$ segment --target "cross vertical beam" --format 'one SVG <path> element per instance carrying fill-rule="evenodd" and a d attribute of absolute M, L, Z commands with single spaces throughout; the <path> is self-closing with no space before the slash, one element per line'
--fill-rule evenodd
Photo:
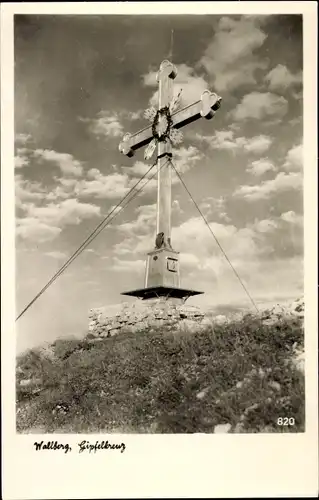
<path fill-rule="evenodd" d="M 171 62 L 166 60 L 161 63 L 157 76 L 158 88 L 158 109 L 150 108 L 146 114 L 147 119 L 154 120 L 152 124 L 133 134 L 125 134 L 119 146 L 119 151 L 131 158 L 135 151 L 145 146 L 149 145 L 145 153 L 145 159 L 150 159 L 157 145 L 157 166 L 158 170 L 156 231 L 155 248 L 148 252 L 144 288 L 121 293 L 121 294 L 140 298 L 144 300 L 161 297 L 186 301 L 188 297 L 203 293 L 198 291 L 181 288 L 178 251 L 174 250 L 171 245 L 171 164 L 170 159 L 172 155 L 171 141 L 176 140 L 177 130 L 201 118 L 211 119 L 219 108 L 222 98 L 206 89 L 202 94 L 199 100 L 175 112 L 176 103 L 173 99 L 173 81 L 178 73 L 175 67 Z"/>
<path fill-rule="evenodd" d="M 157 234 L 163 233 L 163 240 L 164 246 L 171 247 L 171 166 L 169 161 L 171 154 L 171 145 L 167 137 L 158 143 L 158 166 L 157 219 L 156 230 Z M 160 66 L 157 76 L 157 80 L 159 84 L 159 109 L 169 106 L 173 95 L 173 80 L 176 76 L 177 72 L 173 64 L 168 61 L 163 61 Z M 161 116 L 159 120 L 159 125 L 165 129 L 166 125 L 164 122 L 167 117 Z"/>

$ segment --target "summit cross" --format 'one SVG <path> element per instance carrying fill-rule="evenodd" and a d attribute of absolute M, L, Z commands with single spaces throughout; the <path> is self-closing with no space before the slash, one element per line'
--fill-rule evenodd
<path fill-rule="evenodd" d="M 158 109 L 150 108 L 145 114 L 152 124 L 133 134 L 125 134 L 119 146 L 120 152 L 132 158 L 135 151 L 147 145 L 144 157 L 149 160 L 157 146 L 157 167 L 158 171 L 157 196 L 157 211 L 155 249 L 148 253 L 145 281 L 145 288 L 123 293 L 145 299 L 161 296 L 182 298 L 201 293 L 180 288 L 180 279 L 178 253 L 172 248 L 171 239 L 171 167 L 170 160 L 172 156 L 172 144 L 180 142 L 181 134 L 179 130 L 188 124 L 202 118 L 211 119 L 219 108 L 221 103 L 221 97 L 207 90 L 203 92 L 199 100 L 179 110 L 175 111 L 179 95 L 173 99 L 173 81 L 177 75 L 177 69 L 171 62 L 164 60 L 160 66 L 157 76 L 159 100 Z"/>

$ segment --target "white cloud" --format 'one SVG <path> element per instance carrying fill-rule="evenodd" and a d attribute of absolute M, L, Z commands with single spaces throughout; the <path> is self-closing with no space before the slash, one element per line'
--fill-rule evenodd
<path fill-rule="evenodd" d="M 211 145 L 216 149 L 231 149 L 236 148 L 238 147 L 238 143 L 234 139 L 234 135 L 233 131 L 229 130 L 217 130 L 214 134 L 213 136 L 206 136 L 204 139 L 211 141 Z"/>
<path fill-rule="evenodd" d="M 130 190 L 130 180 L 126 174 L 114 173 L 108 175 L 104 175 L 96 168 L 93 173 L 92 168 L 90 176 L 93 180 L 82 180 L 76 184 L 74 190 L 76 195 L 82 197 L 93 196 L 97 198 L 101 198 L 112 199 L 124 196 Z"/>
<path fill-rule="evenodd" d="M 267 68 L 268 62 L 255 55 L 254 51 L 262 46 L 266 39 L 267 35 L 262 31 L 261 26 L 262 22 L 261 18 L 244 16 L 239 19 L 227 17 L 222 17 L 219 22 L 211 42 L 206 49 L 204 54 L 200 61 L 211 77 L 214 87 L 218 91 L 229 91 L 244 85 L 256 83 L 256 70 Z"/>
<path fill-rule="evenodd" d="M 76 199 L 68 199 L 56 204 L 52 203 L 45 206 L 36 206 L 33 202 L 21 204 L 26 216 L 17 219 L 17 235 L 23 239 L 42 242 L 52 240 L 59 235 L 65 225 L 76 224 L 80 224 L 83 220 L 98 216 L 100 215 L 100 207 L 91 204 L 78 202 Z"/>
<path fill-rule="evenodd" d="M 156 222 L 156 211 L 157 207 L 155 203 L 150 205 L 142 205 L 135 210 L 137 217 L 131 221 L 125 222 L 117 226 L 116 227 L 124 237 L 118 243 L 113 246 L 114 255 L 132 255 L 144 257 L 146 252 L 148 252 L 153 246 L 155 242 Z"/>
<path fill-rule="evenodd" d="M 261 159 L 254 161 L 247 167 L 246 171 L 251 174 L 255 176 L 260 176 L 269 171 L 276 171 L 276 168 L 272 162 L 267 158 L 261 158 Z"/>
<path fill-rule="evenodd" d="M 60 234 L 62 230 L 61 228 L 52 226 L 42 222 L 38 218 L 32 217 L 26 217 L 24 218 L 18 218 L 16 221 L 17 226 L 16 231 L 17 236 L 24 240 L 34 241 L 40 243 L 52 240 Z"/>
<path fill-rule="evenodd" d="M 144 176 L 150 169 L 151 165 L 144 163 L 141 161 L 136 161 L 132 167 L 126 167 L 128 172 L 133 174 L 139 177 L 140 175 L 141 177 Z M 154 174 L 155 170 L 155 166 L 150 172 L 148 175 L 148 177 L 150 177 Z"/>
<path fill-rule="evenodd" d="M 174 199 L 172 203 L 172 210 L 173 214 L 179 214 L 179 215 L 183 213 L 183 211 L 180 205 L 180 203 L 178 199 Z"/>
<path fill-rule="evenodd" d="M 78 224 L 83 220 L 100 215 L 100 207 L 87 203 L 82 203 L 75 199 L 68 199 L 56 204 L 52 203 L 41 207 L 30 204 L 28 208 L 28 216 L 35 218 L 46 224 L 59 227 L 69 224 Z"/>
<path fill-rule="evenodd" d="M 15 175 L 15 189 L 16 205 L 21 208 L 23 208 L 25 202 L 32 201 L 38 201 L 43 200 L 46 196 L 46 191 L 40 183 L 34 181 L 30 181 L 23 179 L 21 175 Z"/>
<path fill-rule="evenodd" d="M 192 253 L 186 252 L 181 252 L 179 256 L 180 264 L 181 265 L 181 269 L 185 270 L 186 269 L 195 269 L 199 267 L 201 263 L 199 257 L 196 255 Z"/>
<path fill-rule="evenodd" d="M 241 101 L 230 114 L 234 119 L 239 121 L 249 119 L 253 119 L 260 120 L 266 117 L 271 117 L 276 115 L 282 116 L 286 114 L 288 109 L 288 101 L 283 97 L 269 92 L 265 93 L 257 92 L 252 92 L 244 96 Z"/>
<path fill-rule="evenodd" d="M 85 123 L 88 123 L 90 129 L 92 133 L 98 136 L 102 136 L 114 138 L 119 137 L 123 135 L 123 126 L 120 122 L 118 113 L 102 110 L 98 113 L 97 118 L 92 119 L 90 118 L 79 118 L 79 120 Z"/>
<path fill-rule="evenodd" d="M 135 188 L 132 193 L 141 196 L 147 192 L 151 192 L 157 188 L 157 170 L 155 166 L 150 170 L 151 165 L 138 161 L 131 167 L 121 167 L 128 173 L 122 174 L 118 173 L 103 177 L 105 179 L 97 177 L 95 181 L 91 183 L 91 188 L 88 189 L 91 190 L 92 186 L 97 195 L 100 191 L 99 198 L 102 195 L 109 198 L 114 198 L 125 195 L 129 190 Z M 87 187 L 83 191 L 83 186 L 87 186 L 88 183 L 82 182 L 81 195 L 86 195 L 87 191 Z M 104 184 L 113 186 L 110 189 L 105 187 Z M 100 181 L 100 189 L 98 186 Z M 144 175 L 145 177 L 141 180 Z"/>
<path fill-rule="evenodd" d="M 286 156 L 285 162 L 283 166 L 286 170 L 291 171 L 300 171 L 303 167 L 303 148 L 302 144 L 300 144 L 292 147 L 288 152 Z"/>
<path fill-rule="evenodd" d="M 230 222 L 230 219 L 227 214 L 225 210 L 226 201 L 225 197 L 221 196 L 217 198 L 211 197 L 205 198 L 199 205 L 199 207 L 206 218 L 213 214 L 214 218 L 217 217 L 222 220 L 226 222 Z"/>
<path fill-rule="evenodd" d="M 130 260 L 122 260 L 117 257 L 112 258 L 114 261 L 112 265 L 112 271 L 119 272 L 132 272 L 141 273 L 145 268 L 145 260 L 140 259 Z"/>
<path fill-rule="evenodd" d="M 226 271 L 228 265 L 220 251 L 214 239 L 210 233 L 201 217 L 194 217 L 177 226 L 172 228 L 172 246 L 177 250 L 187 249 L 187 251 L 181 253 L 181 263 L 189 268 L 195 268 L 200 271 L 211 270 L 215 275 Z M 257 232 L 252 228 L 244 228 L 238 229 L 234 226 L 213 222 L 209 225 L 229 256 L 236 262 L 246 263 L 248 257 L 259 255 L 260 251 L 258 248 Z M 152 233 L 155 233 L 154 208 L 147 215 L 148 220 L 144 224 L 139 214 L 137 219 L 121 226 L 124 234 L 129 234 L 129 236 L 119 243 L 114 246 L 113 249 L 115 255 L 132 255 L 144 257 L 145 253 L 152 247 Z"/>
<path fill-rule="evenodd" d="M 24 148 L 18 148 L 14 163 L 15 168 L 21 168 L 29 165 L 30 161 L 28 157 L 27 157 L 25 153 L 27 150 Z"/>
<path fill-rule="evenodd" d="M 246 151 L 258 154 L 263 153 L 267 150 L 268 150 L 270 146 L 272 143 L 272 138 L 268 136 L 262 135 L 258 135 L 260 136 L 255 136 L 250 139 L 247 139 L 244 148 Z"/>
<path fill-rule="evenodd" d="M 193 146 L 188 146 L 190 147 L 173 148 L 173 163 L 176 169 L 180 173 L 185 173 L 196 165 L 197 162 L 203 158 L 203 156 L 197 148 Z M 145 187 L 141 192 L 151 191 L 157 188 L 157 183 L 156 166 L 151 171 L 150 169 L 150 165 L 140 161 L 136 161 L 132 167 L 124 167 L 128 174 L 133 174 L 139 177 L 143 176 L 150 170 L 150 173 L 144 178 L 149 179 L 153 179 L 148 182 L 144 183 Z M 174 170 L 172 167 L 172 184 L 179 182 L 177 175 L 174 175 Z M 130 188 L 139 180 L 133 177 L 130 182 Z M 138 186 L 138 190 L 143 184 Z"/>
<path fill-rule="evenodd" d="M 229 216 L 228 216 L 226 212 L 220 212 L 219 214 L 219 218 L 224 221 L 226 222 L 230 222 L 231 220 Z"/>
<path fill-rule="evenodd" d="M 272 258 L 259 260 L 257 259 L 251 261 L 249 266 L 239 268 L 239 273 L 250 293 L 258 305 L 262 303 L 269 307 L 275 303 L 294 299 L 302 294 L 303 272 L 302 260 L 299 256 L 290 258 L 280 258 L 276 259 Z M 206 291 L 202 298 L 211 310 L 212 304 L 235 305 L 235 304 L 244 310 L 251 309 L 252 305 L 233 273 L 224 273 L 216 280 L 212 283 L 211 273 L 200 273 L 196 269 L 196 286 L 201 290 Z M 290 271 L 294 269 L 293 273 Z"/>
<path fill-rule="evenodd" d="M 303 225 L 303 216 L 295 213 L 294 211 L 287 211 L 289 212 L 282 213 L 280 217 L 284 221 L 294 225 L 301 226 Z"/>
<path fill-rule="evenodd" d="M 279 118 L 275 118 L 265 119 L 263 122 L 263 128 L 268 128 L 274 130 L 274 127 L 276 127 L 281 124 L 282 124 L 282 119 L 280 116 Z"/>
<path fill-rule="evenodd" d="M 116 172 L 108 175 L 103 175 L 98 168 L 92 168 L 87 173 L 87 178 L 81 179 L 62 178 L 56 179 L 58 181 L 58 185 L 48 194 L 47 199 L 53 201 L 60 199 L 67 199 L 71 197 L 79 197 L 85 198 L 90 197 L 110 199 L 115 199 L 123 196 L 127 193 L 134 183 L 127 175 Z"/>
<path fill-rule="evenodd" d="M 94 179 L 98 177 L 99 175 L 100 177 L 100 173 L 99 169 L 95 168 L 90 168 L 92 169 L 89 169 L 87 173 L 87 177 L 90 179 Z"/>
<path fill-rule="evenodd" d="M 114 245 L 113 247 L 113 251 L 114 255 L 119 255 L 117 256 L 126 255 L 132 255 L 132 251 L 131 249 L 134 245 L 133 238 L 130 239 L 126 238 L 119 243 Z M 102 257 L 103 259 L 107 257 Z"/>
<path fill-rule="evenodd" d="M 269 83 L 269 88 L 272 90 L 284 90 L 292 85 L 297 84 L 302 82 L 302 73 L 301 71 L 295 74 L 291 73 L 285 65 L 279 64 L 274 68 L 265 76 L 265 80 Z"/>
<path fill-rule="evenodd" d="M 278 241 L 278 230 L 281 235 L 280 241 L 283 252 L 283 246 L 294 251 L 295 247 L 295 241 L 290 232 L 283 232 L 285 241 L 282 245 L 282 229 L 279 218 L 274 219 L 257 220 L 252 224 L 243 228 L 237 228 L 231 225 L 217 226 L 211 222 L 210 225 L 225 252 L 247 287 L 253 297 L 258 296 L 261 291 L 269 290 L 274 295 L 279 295 L 295 289 L 296 285 L 302 283 L 302 275 L 299 275 L 300 256 L 296 266 L 291 265 L 296 258 L 280 258 L 276 253 L 276 245 Z M 247 300 L 232 270 L 211 236 L 205 228 L 201 231 L 201 220 L 192 219 L 181 226 L 182 235 L 177 235 L 174 227 L 173 238 L 174 245 L 178 249 L 187 247 L 186 255 L 181 254 L 181 265 L 183 284 L 190 287 L 196 279 L 196 287 L 200 290 L 215 290 L 211 297 L 221 301 L 221 295 L 226 303 L 232 301 L 231 296 L 241 296 L 243 300 Z M 295 269 L 296 273 L 291 278 L 291 269 Z"/>
<path fill-rule="evenodd" d="M 288 121 L 288 125 L 292 126 L 293 127 L 297 126 L 298 125 L 302 125 L 302 121 L 303 117 L 302 116 L 298 116 L 293 118 Z"/>
<path fill-rule="evenodd" d="M 75 198 L 86 198 L 91 197 L 96 198 L 115 199 L 123 197 L 135 186 L 139 179 L 137 176 L 130 177 L 128 174 L 141 174 L 150 166 L 138 161 L 134 167 L 127 168 L 127 174 L 115 171 L 108 175 L 103 175 L 98 168 L 92 168 L 84 173 L 85 177 L 81 179 L 72 177 L 52 177 L 56 184 L 51 187 L 50 190 L 39 183 L 29 182 L 23 179 L 21 175 L 16 176 L 16 201 L 18 206 L 21 206 L 23 200 L 41 200 L 45 198 L 48 202 L 53 202 Z M 72 174 L 78 176 L 82 170 L 82 166 L 70 155 L 48 150 L 36 150 L 34 154 L 36 157 L 55 162 L 59 165 L 64 174 Z M 143 182 L 137 188 L 142 194 L 146 191 L 151 191 L 155 189 L 157 185 L 156 177 L 142 187 Z M 190 162 L 196 160 L 195 149 L 190 149 L 189 154 Z M 156 169 L 154 169 L 152 175 L 156 174 Z"/>
<path fill-rule="evenodd" d="M 149 233 L 151 228 L 155 226 L 156 214 L 157 207 L 155 203 L 150 205 L 142 205 L 136 209 L 137 217 L 136 219 L 129 222 L 123 223 L 117 226 L 119 230 L 127 234 L 141 235 L 142 234 Z"/>
<path fill-rule="evenodd" d="M 46 252 L 45 255 L 57 260 L 66 259 L 67 255 L 65 253 L 58 251 L 53 251 L 49 252 Z"/>
<path fill-rule="evenodd" d="M 220 130 L 215 132 L 213 136 L 204 136 L 197 134 L 194 136 L 201 141 L 207 142 L 212 149 L 227 150 L 233 152 L 241 151 L 240 150 L 255 154 L 260 154 L 266 151 L 271 146 L 273 139 L 269 136 L 263 135 L 255 136 L 250 138 L 244 137 L 234 137 L 234 130 Z"/>
<path fill-rule="evenodd" d="M 231 272 L 229 265 L 216 242 L 201 218 L 194 217 L 186 221 L 178 227 L 174 227 L 172 233 L 172 240 L 174 248 L 178 250 L 187 249 L 186 254 L 181 253 L 181 263 L 185 263 L 186 267 L 195 269 L 197 278 L 207 279 L 207 271 L 210 273 L 212 278 L 219 278 L 223 276 L 228 279 Z M 229 259 L 238 271 L 247 273 L 247 260 L 252 261 L 262 258 L 266 250 L 263 240 L 263 236 L 258 233 L 254 227 L 248 227 L 238 228 L 233 225 L 210 222 L 209 225 Z"/>
<path fill-rule="evenodd" d="M 63 199 L 67 199 L 74 196 L 75 194 L 77 184 L 78 186 L 78 181 L 74 179 L 71 179 L 75 182 L 70 183 L 64 182 L 68 180 L 69 179 L 62 178 L 58 180 L 59 184 L 54 187 L 47 195 L 46 197 L 46 201 L 55 201 Z"/>
<path fill-rule="evenodd" d="M 213 149 L 226 150 L 234 152 L 242 147 L 244 142 L 244 138 L 240 137 L 241 138 L 234 138 L 234 132 L 231 130 L 217 130 L 214 135 L 208 136 L 204 136 L 197 133 L 195 137 L 201 141 L 207 142 L 209 146 Z"/>
<path fill-rule="evenodd" d="M 157 186 L 156 171 L 152 171 L 150 175 L 150 177 L 154 176 L 151 180 L 147 177 L 138 185 L 134 191 L 134 193 L 138 192 L 138 196 L 143 196 L 143 194 L 153 192 L 157 189 Z M 139 179 L 135 178 L 132 178 L 130 182 L 130 186 L 131 188 L 136 185 Z"/>
<path fill-rule="evenodd" d="M 293 91 L 291 92 L 291 96 L 295 99 L 301 101 L 303 100 L 303 92 L 302 90 L 298 92 L 297 91 Z M 300 121 L 302 118 L 303 117 L 300 117 Z"/>
<path fill-rule="evenodd" d="M 68 175 L 81 176 L 83 171 L 81 163 L 77 160 L 70 154 L 66 153 L 60 153 L 53 150 L 44 149 L 36 149 L 33 154 L 37 158 L 42 159 L 46 161 L 55 163 L 61 170 L 63 174 Z"/>
<path fill-rule="evenodd" d="M 130 120 L 134 121 L 139 119 L 142 118 L 143 114 L 143 110 L 134 111 L 134 112 L 123 110 L 118 114 L 122 117 L 122 116 L 127 119 Z"/>
<path fill-rule="evenodd" d="M 193 146 L 187 147 L 182 147 L 178 149 L 173 148 L 173 161 L 175 166 L 179 173 L 184 173 L 186 172 L 195 166 L 196 162 L 200 161 L 203 157 L 203 155 L 197 148 Z M 173 181 L 174 183 L 174 178 Z M 176 178 L 175 181 L 176 183 Z"/>
<path fill-rule="evenodd" d="M 206 199 L 199 204 L 199 208 L 200 208 L 202 212 L 205 216 L 206 217 L 211 214 L 212 206 L 212 204 L 210 200 L 208 199 Z"/>
<path fill-rule="evenodd" d="M 182 91 L 179 102 L 180 108 L 199 100 L 202 94 L 209 86 L 204 77 L 195 75 L 194 70 L 185 64 L 179 64 L 181 65 L 176 65 L 177 75 L 173 82 L 173 95 L 176 96 L 182 88 Z M 148 86 L 157 87 L 158 83 L 156 80 L 157 71 L 153 71 L 143 76 L 144 85 Z M 150 104 L 157 108 L 158 104 L 158 90 L 155 91 L 150 100 Z"/>
<path fill-rule="evenodd" d="M 234 193 L 235 196 L 241 197 L 248 201 L 254 201 L 263 199 L 267 199 L 276 193 L 280 193 L 289 190 L 294 190 L 302 188 L 302 176 L 298 173 L 289 173 L 279 172 L 275 178 L 270 180 L 264 181 L 259 184 L 255 185 L 243 185 L 238 188 Z"/>
<path fill-rule="evenodd" d="M 156 205 L 155 203 L 153 204 L 139 206 L 136 210 L 136 214 L 137 213 L 140 218 L 141 216 L 144 220 L 148 220 L 150 219 L 155 215 L 156 211 Z"/>
<path fill-rule="evenodd" d="M 31 140 L 31 135 L 27 133 L 19 133 L 15 136 L 15 140 L 16 144 L 23 145 L 24 145 Z"/>
<path fill-rule="evenodd" d="M 122 205 L 113 205 L 108 209 L 107 213 L 110 214 L 112 214 L 112 218 L 113 217 L 123 210 L 123 209 Z"/>
<path fill-rule="evenodd" d="M 272 219 L 266 219 L 262 220 L 256 220 L 252 227 L 258 232 L 263 233 L 270 233 L 277 229 L 278 225 L 276 221 Z"/>
<path fill-rule="evenodd" d="M 129 114 L 129 119 L 133 120 L 133 121 L 141 118 L 143 113 L 141 109 L 140 111 L 132 112 Z"/>

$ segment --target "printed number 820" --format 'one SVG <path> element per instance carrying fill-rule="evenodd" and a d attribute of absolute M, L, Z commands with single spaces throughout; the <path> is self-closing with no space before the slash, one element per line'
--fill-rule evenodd
<path fill-rule="evenodd" d="M 279 417 L 277 420 L 277 425 L 284 426 L 291 426 L 295 425 L 295 418 L 293 417 Z"/>

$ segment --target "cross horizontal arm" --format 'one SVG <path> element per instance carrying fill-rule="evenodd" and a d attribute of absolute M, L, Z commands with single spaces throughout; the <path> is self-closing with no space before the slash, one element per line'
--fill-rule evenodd
<path fill-rule="evenodd" d="M 215 94 L 207 90 L 203 92 L 200 100 L 179 110 L 172 114 L 172 127 L 178 129 L 202 117 L 210 120 L 220 106 L 222 98 Z M 152 130 L 152 126 L 148 126 L 134 134 L 125 134 L 122 141 L 119 146 L 119 151 L 131 158 L 134 154 L 134 151 L 150 143 L 153 138 Z"/>
<path fill-rule="evenodd" d="M 119 145 L 119 151 L 131 158 L 134 154 L 134 151 L 150 143 L 153 137 L 152 132 L 152 126 L 149 126 L 139 131 L 134 134 L 128 134 L 130 133 L 125 134 L 122 141 Z"/>
<path fill-rule="evenodd" d="M 221 98 L 214 93 L 208 91 L 204 91 L 200 100 L 181 109 L 172 114 L 173 128 L 178 129 L 183 127 L 189 123 L 193 122 L 202 117 L 204 117 L 207 119 L 211 119 L 219 108 L 221 103 Z"/>

